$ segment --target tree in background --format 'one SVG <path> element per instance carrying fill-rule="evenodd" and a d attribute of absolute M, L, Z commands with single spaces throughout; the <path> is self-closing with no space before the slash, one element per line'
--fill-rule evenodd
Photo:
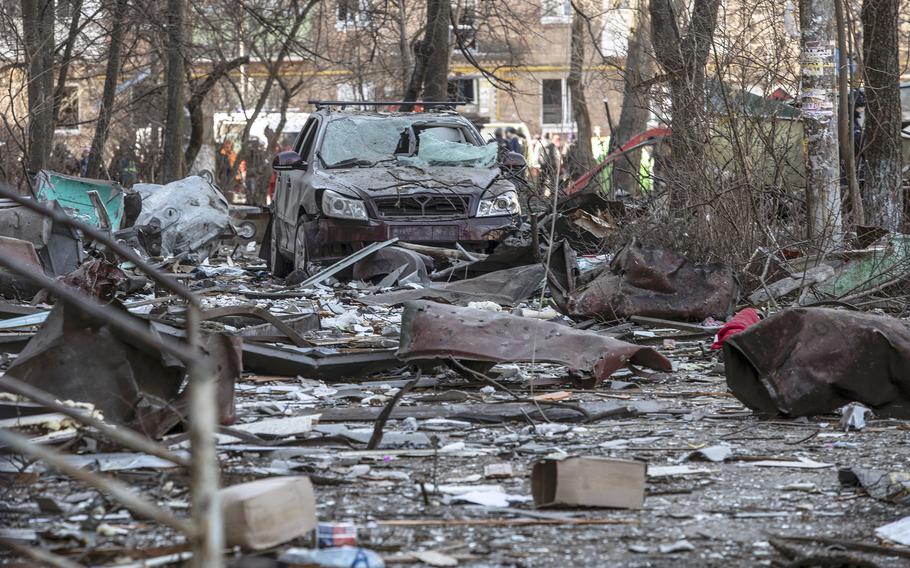
<path fill-rule="evenodd" d="M 861 15 L 863 31 L 863 53 L 866 105 L 862 144 L 862 153 L 866 166 L 864 184 L 865 209 L 868 222 L 893 231 L 900 231 L 903 219 L 901 126 L 900 75 L 898 33 L 898 20 L 899 0 L 863 0 Z"/>
<path fill-rule="evenodd" d="M 669 87 L 672 135 L 670 141 L 671 158 L 667 169 L 674 175 L 669 185 L 672 209 L 676 209 L 684 204 L 701 201 L 700 182 L 706 175 L 704 157 L 707 130 L 705 122 L 706 62 L 711 51 L 720 0 L 706 0 L 694 2 L 691 15 L 684 19 L 672 0 L 650 0 L 651 40 L 656 60 L 666 74 Z"/>

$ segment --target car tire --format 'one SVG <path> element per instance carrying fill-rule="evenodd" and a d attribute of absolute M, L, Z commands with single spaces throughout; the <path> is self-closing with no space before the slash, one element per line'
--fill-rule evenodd
<path fill-rule="evenodd" d="M 273 226 L 271 233 L 270 240 L 270 268 L 273 276 L 279 278 L 285 278 L 293 269 L 292 264 L 288 262 L 280 252 L 275 231 Z"/>
<path fill-rule="evenodd" d="M 310 275 L 310 271 L 308 247 L 305 230 L 303 223 L 306 220 L 302 217 L 298 223 L 295 235 L 295 246 L 294 269 L 300 271 L 308 276 Z"/>

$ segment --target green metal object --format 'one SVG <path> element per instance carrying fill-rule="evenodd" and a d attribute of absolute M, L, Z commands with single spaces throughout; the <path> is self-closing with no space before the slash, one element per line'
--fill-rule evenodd
<path fill-rule="evenodd" d="M 892 236 L 885 245 L 864 250 L 847 252 L 848 259 L 837 272 L 836 276 L 819 287 L 821 291 L 837 298 L 846 297 L 869 290 L 905 277 L 910 270 L 910 235 L 897 234 Z"/>
<path fill-rule="evenodd" d="M 70 176 L 47 170 L 40 170 L 36 177 L 36 197 L 40 200 L 58 202 L 68 215 L 93 226 L 101 228 L 102 224 L 89 192 L 93 191 L 97 193 L 110 221 L 112 232 L 120 229 L 124 213 L 124 191 L 120 185 L 113 182 Z"/>

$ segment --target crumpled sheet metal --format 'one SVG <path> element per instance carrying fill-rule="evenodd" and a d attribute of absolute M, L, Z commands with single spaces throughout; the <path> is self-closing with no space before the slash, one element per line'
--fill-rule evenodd
<path fill-rule="evenodd" d="M 148 226 L 160 228 L 161 234 L 161 252 L 165 257 L 182 253 L 198 251 L 220 236 L 230 231 L 230 212 L 228 202 L 222 193 L 207 179 L 197 176 L 191 176 L 162 186 L 153 184 L 137 184 L 133 187 L 142 197 L 142 209 L 135 223 L 136 226 Z"/>
<path fill-rule="evenodd" d="M 400 273 L 401 276 L 406 276 L 416 272 L 419 281 L 424 282 L 428 281 L 428 271 L 433 270 L 433 260 L 429 257 L 401 247 L 390 246 L 374 253 L 353 265 L 353 280 L 369 281 L 380 276 L 391 274 L 400 267 L 405 267 Z"/>
<path fill-rule="evenodd" d="M 450 303 L 464 305 L 473 301 L 490 301 L 507 306 L 511 306 L 527 298 L 539 288 L 545 276 L 545 270 L 542 265 L 534 264 L 489 273 L 474 278 L 446 283 L 433 283 L 424 288 L 399 290 L 387 293 L 360 297 L 357 301 L 372 305 L 392 305 L 420 299 L 436 299 Z"/>
<path fill-rule="evenodd" d="M 0 236 L 0 255 L 10 258 L 16 258 L 31 265 L 39 273 L 43 272 L 43 268 L 33 244 L 28 241 L 10 237 Z M 0 295 L 7 298 L 20 299 L 26 300 L 31 298 L 41 289 L 29 280 L 14 274 L 4 269 L 0 269 Z"/>
<path fill-rule="evenodd" d="M 127 280 L 126 274 L 115 264 L 102 259 L 93 258 L 72 272 L 62 277 L 63 282 L 86 293 L 86 295 L 105 301 L 113 300 L 119 285 Z"/>
<path fill-rule="evenodd" d="M 612 320 L 640 316 L 689 321 L 701 321 L 709 317 L 724 319 L 731 313 L 738 294 L 738 288 L 731 267 L 720 264 L 694 264 L 678 253 L 658 247 L 633 242 L 619 251 L 607 268 L 590 282 L 570 291 L 565 306 L 566 315 L 576 318 L 600 317 Z"/>
<path fill-rule="evenodd" d="M 823 308 L 795 308 L 776 314 L 725 341 L 724 356 L 727 384 L 735 396 L 748 407 L 764 413 L 794 416 L 807 416 L 830 412 L 851 402 L 859 402 L 873 409 L 877 416 L 910 419 L 910 328 L 895 318 L 864 313 Z"/>
<path fill-rule="evenodd" d="M 547 362 L 563 364 L 573 372 L 584 371 L 592 374 L 595 386 L 629 362 L 658 370 L 671 371 L 671 362 L 654 349 L 631 344 L 603 335 L 574 329 L 550 322 L 507 314 L 446 305 L 432 302 L 406 302 L 402 318 L 401 337 L 398 355 L 403 360 L 452 358 L 460 360 L 500 363 L 511 362 Z"/>
<path fill-rule="evenodd" d="M 9 368 L 8 373 L 63 400 L 71 400 L 91 403 L 109 420 L 123 425 L 137 419 L 137 408 L 143 399 L 150 395 L 157 401 L 169 402 L 176 398 L 184 375 L 184 366 L 174 358 L 140 345 L 131 343 L 103 322 L 89 317 L 75 307 L 59 302 L 53 309 L 44 325 L 29 342 Z"/>

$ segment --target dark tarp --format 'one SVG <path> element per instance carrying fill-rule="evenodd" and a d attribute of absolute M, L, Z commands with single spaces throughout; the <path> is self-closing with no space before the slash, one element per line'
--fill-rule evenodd
<path fill-rule="evenodd" d="M 850 402 L 859 402 L 871 408 L 879 416 L 910 418 L 910 329 L 898 319 L 865 313 L 822 308 L 798 308 L 780 312 L 728 339 L 724 344 L 725 371 L 728 385 L 735 396 L 748 407 L 764 413 L 804 416 L 830 412 Z"/>

